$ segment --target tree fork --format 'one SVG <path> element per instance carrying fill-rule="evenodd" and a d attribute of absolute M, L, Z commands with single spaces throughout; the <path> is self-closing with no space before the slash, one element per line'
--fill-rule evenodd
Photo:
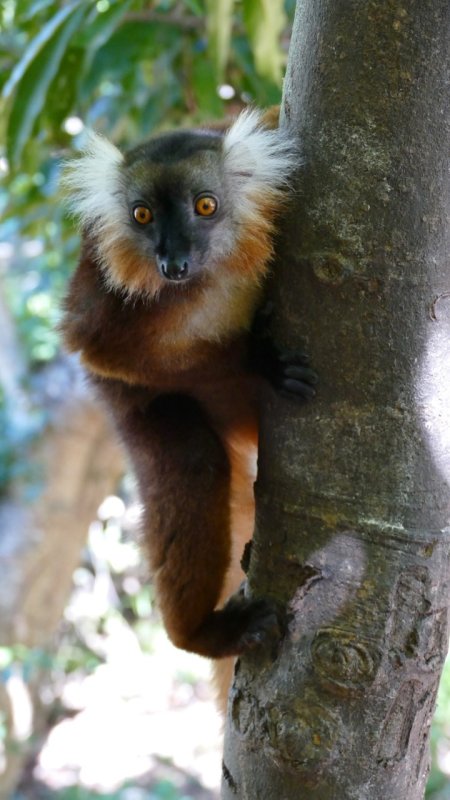
<path fill-rule="evenodd" d="M 286 630 L 278 648 L 239 660 L 228 710 L 222 798 L 243 800 L 271 798 L 321 800 L 418 800 L 423 797 L 428 769 L 428 732 L 448 640 L 449 571 L 450 377 L 449 153 L 450 149 L 450 5 L 444 0 L 300 0 L 297 7 L 285 86 L 283 122 L 301 142 L 304 164 L 281 239 L 273 291 L 275 309 L 274 336 L 284 346 L 308 351 L 321 378 L 316 399 L 306 408 L 271 395 L 267 400 L 260 443 L 256 530 L 250 558 L 249 581 L 253 592 L 274 597 L 286 611 Z"/>

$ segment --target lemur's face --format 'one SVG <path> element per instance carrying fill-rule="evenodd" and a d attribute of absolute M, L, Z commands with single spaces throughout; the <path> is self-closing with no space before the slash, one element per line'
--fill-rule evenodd
<path fill-rule="evenodd" d="M 128 296 L 143 294 L 154 297 L 166 288 L 182 290 L 192 285 L 209 286 L 226 281 L 229 286 L 252 281 L 258 283 L 266 271 L 272 248 L 271 238 L 275 217 L 283 206 L 284 192 L 296 155 L 287 134 L 263 127 L 259 111 L 244 112 L 225 134 L 215 131 L 182 131 L 160 135 L 124 155 L 102 137 L 91 135 L 84 153 L 68 165 L 64 182 L 69 192 L 72 209 L 78 215 L 87 234 L 95 243 L 98 259 L 108 285 Z"/>
<path fill-rule="evenodd" d="M 232 204 L 233 187 L 231 177 L 225 173 L 222 155 L 222 137 L 217 134 L 186 132 L 169 134 L 156 138 L 126 155 L 123 167 L 127 226 L 126 236 L 163 281 L 178 283 L 200 279 L 204 273 L 212 270 L 235 249 L 240 224 L 234 219 Z"/>

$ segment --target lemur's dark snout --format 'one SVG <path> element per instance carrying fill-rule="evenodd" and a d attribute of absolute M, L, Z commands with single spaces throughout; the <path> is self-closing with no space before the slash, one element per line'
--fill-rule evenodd
<path fill-rule="evenodd" d="M 163 277 L 171 281 L 179 281 L 186 280 L 189 276 L 189 262 L 185 259 L 181 259 L 177 260 L 173 259 L 166 259 L 157 257 L 158 268 Z"/>

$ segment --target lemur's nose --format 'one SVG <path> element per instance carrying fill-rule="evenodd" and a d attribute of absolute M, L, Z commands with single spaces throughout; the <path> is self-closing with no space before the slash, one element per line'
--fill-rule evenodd
<path fill-rule="evenodd" d="M 189 271 L 189 264 L 187 259 L 170 259 L 157 257 L 157 262 L 158 268 L 164 277 L 171 281 L 177 281 L 184 280 L 188 277 Z"/>

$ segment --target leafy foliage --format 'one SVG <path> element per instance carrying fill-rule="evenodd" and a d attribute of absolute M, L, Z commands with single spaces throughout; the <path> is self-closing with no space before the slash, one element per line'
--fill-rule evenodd
<path fill-rule="evenodd" d="M 203 113 L 220 113 L 224 106 L 217 98 L 216 86 L 235 65 L 233 30 L 245 32 L 251 44 L 252 58 L 247 61 L 248 71 L 240 76 L 248 94 L 259 102 L 266 103 L 279 93 L 282 71 L 281 35 L 287 23 L 283 0 L 245 0 L 244 4 L 233 0 L 199 0 L 182 3 L 166 0 L 150 4 L 137 0 L 73 0 L 64 6 L 51 2 L 10 0 L 3 7 L 1 46 L 4 65 L 11 67 L 2 92 L 8 160 L 17 169 L 25 150 L 31 153 L 27 146 L 33 132 L 60 145 L 66 143 L 60 124 L 72 113 L 80 114 L 87 123 L 118 130 L 124 138 L 138 132 L 141 137 L 170 116 L 201 118 Z M 200 60 L 208 69 L 198 69 Z"/>
<path fill-rule="evenodd" d="M 255 62 L 258 72 L 278 84 L 281 80 L 283 69 L 283 64 L 280 51 L 272 45 L 281 35 L 286 23 L 286 19 L 283 8 L 270 0 L 263 0 L 259 3 L 255 3 L 251 0 L 244 0 L 244 18 L 254 54 Z"/>

